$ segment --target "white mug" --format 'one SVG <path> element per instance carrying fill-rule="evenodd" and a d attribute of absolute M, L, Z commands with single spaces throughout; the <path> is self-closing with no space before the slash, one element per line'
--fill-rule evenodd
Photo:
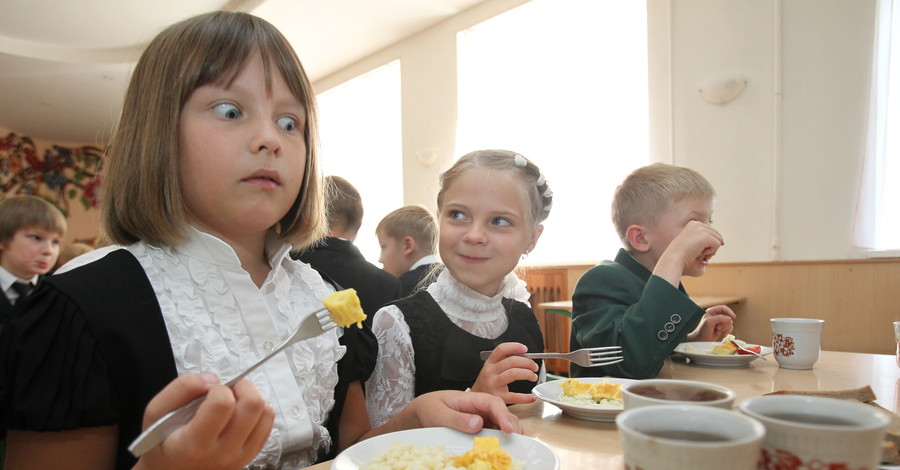
<path fill-rule="evenodd" d="M 819 357 L 822 332 L 825 320 L 805 318 L 772 318 L 770 322 L 773 335 L 773 346 L 775 358 L 781 368 L 790 369 L 812 369 Z"/>
<path fill-rule="evenodd" d="M 765 431 L 762 424 L 735 411 L 715 407 L 692 405 L 660 405 L 627 409 L 616 416 L 616 423 L 621 440 L 626 470 L 644 469 L 653 470 L 756 470 Z"/>

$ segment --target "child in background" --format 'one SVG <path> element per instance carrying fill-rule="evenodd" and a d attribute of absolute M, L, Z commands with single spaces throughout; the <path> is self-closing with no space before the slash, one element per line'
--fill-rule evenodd
<path fill-rule="evenodd" d="M 381 248 L 379 262 L 381 262 L 385 271 L 400 279 L 401 286 L 401 297 L 408 296 L 431 283 L 442 266 L 435 255 L 437 228 L 435 218 L 423 205 L 408 205 L 393 211 L 383 218 L 376 228 L 376 234 Z"/>
<path fill-rule="evenodd" d="M 530 393 L 541 369 L 539 363 L 513 354 L 544 351 L 541 331 L 527 299 L 529 295 L 523 282 L 513 272 L 520 258 L 534 248 L 543 230 L 541 223 L 549 214 L 552 195 L 539 168 L 520 155 L 504 150 L 482 150 L 465 155 L 443 174 L 437 199 L 439 230 L 439 252 L 446 268 L 427 289 L 385 307 L 376 314 L 373 325 L 379 348 L 375 371 L 366 385 L 366 398 L 373 425 L 385 422 L 416 397 L 431 391 L 447 389 L 484 391 L 503 398 L 506 403 L 528 403 L 535 399 Z M 480 360 L 479 351 L 494 350 L 486 362 Z"/>
<path fill-rule="evenodd" d="M 521 427 L 496 396 L 459 392 L 430 394 L 410 404 L 397 418 L 376 430 L 370 427 L 361 388 L 371 365 L 343 362 L 348 346 L 340 345 L 338 328 L 288 347 L 231 389 L 218 383 L 245 369 L 267 353 L 321 305 L 331 290 L 313 269 L 288 257 L 292 245 L 303 248 L 321 237 L 325 228 L 316 143 L 316 112 L 313 90 L 290 44 L 271 24 L 243 12 L 216 12 L 187 19 L 164 30 L 146 48 L 134 70 L 119 123 L 104 163 L 102 218 L 104 236 L 119 247 L 102 258 L 48 278 L 18 310 L 4 337 L 2 419 L 7 430 L 7 468 L 128 469 L 169 469 L 304 468 L 365 437 L 410 427 L 447 426 L 474 433 L 486 424 L 521 433 Z M 206 398 L 190 422 L 136 461 L 126 447 L 152 420 L 204 393 Z"/>
<path fill-rule="evenodd" d="M 292 258 L 308 263 L 327 279 L 337 284 L 338 288 L 352 288 L 356 290 L 363 310 L 367 316 L 366 325 L 371 325 L 371 319 L 379 308 L 392 301 L 402 297 L 399 280 L 368 261 L 354 244 L 363 218 L 364 210 L 360 194 L 354 186 L 344 178 L 337 176 L 326 176 L 324 180 L 326 192 L 327 221 L 329 234 L 325 239 L 311 247 L 291 254 Z"/>
<path fill-rule="evenodd" d="M 594 377 L 611 376 L 641 379 L 654 377 L 677 345 L 684 341 L 718 341 L 732 331 L 735 315 L 729 307 L 723 305 L 704 310 L 691 301 L 681 283 L 681 276 L 703 276 L 709 261 L 724 243 L 722 235 L 711 226 L 715 191 L 704 177 L 691 169 L 659 163 L 636 169 L 616 190 L 612 206 L 612 219 L 623 245 L 614 261 L 605 261 L 586 272 L 577 283 L 573 296 L 573 318 L 570 349 L 621 345 L 625 361 L 609 366 L 586 368 L 571 363 L 572 377 Z"/>
<path fill-rule="evenodd" d="M 0 286 L 4 294 L 0 300 L 0 329 L 7 323 L 14 305 L 21 299 L 28 295 L 38 283 L 42 275 L 47 274 L 55 265 L 59 252 L 60 239 L 64 236 L 67 229 L 67 223 L 62 213 L 50 203 L 36 196 L 23 195 L 5 197 L 0 202 Z"/>
<path fill-rule="evenodd" d="M 62 247 L 60 250 L 58 259 L 54 268 L 54 272 L 71 260 L 83 254 L 93 251 L 96 248 L 87 243 L 81 242 L 72 242 Z"/>

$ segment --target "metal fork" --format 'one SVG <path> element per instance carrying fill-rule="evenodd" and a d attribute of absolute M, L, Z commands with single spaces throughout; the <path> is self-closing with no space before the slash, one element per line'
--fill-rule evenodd
<path fill-rule="evenodd" d="M 570 361 L 583 367 L 594 367 L 614 364 L 623 361 L 624 357 L 617 355 L 622 353 L 622 348 L 619 346 L 611 346 L 607 347 L 585 348 L 567 353 L 532 353 L 516 354 L 519 356 L 536 359 L 561 359 Z M 480 356 L 481 360 L 486 360 L 490 355 L 492 351 L 481 351 Z"/>
<path fill-rule="evenodd" d="M 205 398 L 204 395 L 165 415 L 150 426 L 130 444 L 129 450 L 136 458 L 140 456 L 162 442 L 173 432 L 190 421 Z M 314 337 L 333 329 L 336 325 L 333 321 L 328 310 L 323 308 L 308 315 L 292 333 L 287 338 L 264 357 L 224 384 L 232 388 L 237 383 L 272 357 L 291 345 L 301 340 Z"/>

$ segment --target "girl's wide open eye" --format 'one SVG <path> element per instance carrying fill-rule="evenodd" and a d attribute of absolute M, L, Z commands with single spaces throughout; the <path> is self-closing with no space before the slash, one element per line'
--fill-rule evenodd
<path fill-rule="evenodd" d="M 457 210 L 449 210 L 447 214 L 450 219 L 455 220 L 461 220 L 465 218 L 465 214 L 461 211 Z"/>
<path fill-rule="evenodd" d="M 296 131 L 298 127 L 297 122 L 295 118 L 289 116 L 285 116 L 280 118 L 276 120 L 276 124 L 281 128 L 287 132 L 292 133 Z"/>
<path fill-rule="evenodd" d="M 511 226 L 512 224 L 510 220 L 503 217 L 495 217 L 492 221 L 493 226 L 494 225 L 501 226 Z"/>
<path fill-rule="evenodd" d="M 238 107 L 231 103 L 221 103 L 214 106 L 213 111 L 220 116 L 226 119 L 231 120 L 239 118 L 241 116 L 241 112 Z"/>

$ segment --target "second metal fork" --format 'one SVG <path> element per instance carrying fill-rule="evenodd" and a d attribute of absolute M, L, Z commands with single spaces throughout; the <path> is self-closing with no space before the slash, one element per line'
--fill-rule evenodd
<path fill-rule="evenodd" d="M 570 361 L 583 367 L 594 367 L 614 364 L 625 360 L 621 355 L 623 349 L 619 346 L 610 346 L 608 347 L 585 348 L 567 353 L 532 353 L 516 354 L 519 356 L 535 359 L 561 359 Z M 486 360 L 490 355 L 492 351 L 481 351 L 480 356 L 482 360 Z"/>

